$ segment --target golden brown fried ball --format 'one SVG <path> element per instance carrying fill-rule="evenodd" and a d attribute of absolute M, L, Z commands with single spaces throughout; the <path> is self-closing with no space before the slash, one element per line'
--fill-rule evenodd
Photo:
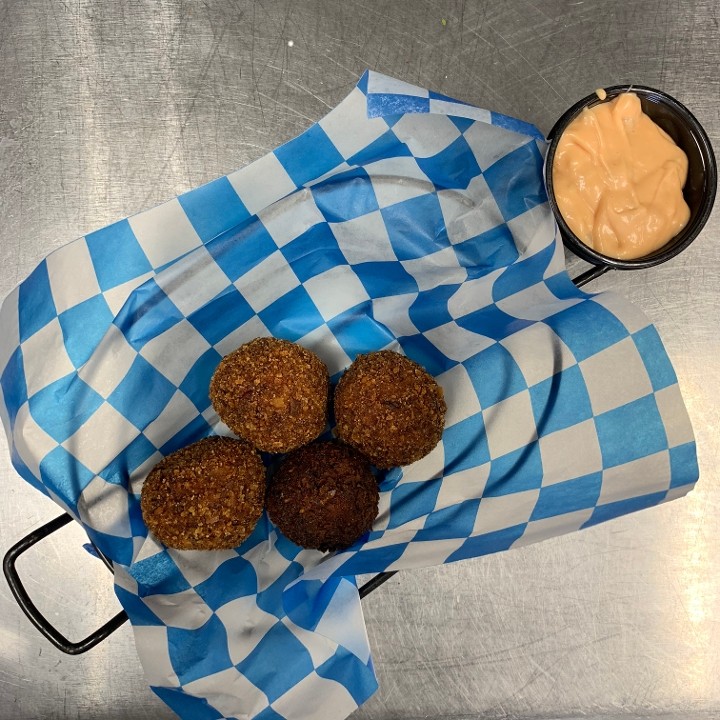
<path fill-rule="evenodd" d="M 364 454 L 380 469 L 410 464 L 430 453 L 440 440 L 444 426 L 446 407 L 442 388 L 419 364 L 397 353 L 390 351 L 381 351 L 358 356 L 340 380 L 336 390 L 334 404 L 338 437 Z"/>
<path fill-rule="evenodd" d="M 236 434 L 262 451 L 280 453 L 287 452 L 314 440 L 326 428 L 329 380 L 326 366 L 313 352 L 291 342 L 274 338 L 257 338 L 243 345 L 223 358 L 212 377 L 210 385 L 210 399 L 221 420 Z"/>
<path fill-rule="evenodd" d="M 299 449 L 288 455 L 277 469 L 267 491 L 266 504 L 270 518 L 289 539 L 301 546 L 325 551 L 345 549 L 371 528 L 378 511 L 379 494 L 377 484 L 367 460 L 351 448 L 336 442 L 318 442 Z"/>
<path fill-rule="evenodd" d="M 265 468 L 256 450 L 243 441 L 222 437 L 208 437 L 167 456 L 151 470 L 143 485 L 141 493 L 141 508 L 144 521 L 157 538 L 168 547 L 185 550 L 229 549 L 240 545 L 252 532 L 262 513 L 265 490 Z"/>

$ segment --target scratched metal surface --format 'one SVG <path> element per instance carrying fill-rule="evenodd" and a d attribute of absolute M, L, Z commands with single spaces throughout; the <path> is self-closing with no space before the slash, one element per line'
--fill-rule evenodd
<path fill-rule="evenodd" d="M 126 0 L 102 3 L 85 0 L 0 0 L 0 296 L 4 296 L 50 250 L 74 238 L 241 166 L 303 130 L 342 98 L 367 66 L 535 123 L 545 131 L 571 102 L 600 86 L 631 81 L 666 89 L 692 108 L 720 148 L 720 32 L 717 0 L 666 3 L 662 0 L 507 0 L 503 2 L 354 2 Z M 424 718 L 695 718 L 720 718 L 720 493 L 719 458 L 720 337 L 716 330 L 720 307 L 720 212 L 716 212 L 700 239 L 672 264 L 646 271 L 606 276 L 595 287 L 617 289 L 644 308 L 659 328 L 678 372 L 698 438 L 702 478 L 697 490 L 686 499 L 568 537 L 494 557 L 398 576 L 364 602 L 381 689 L 354 717 L 365 720 Z M 0 719 L 40 718 L 169 718 L 173 715 L 145 687 L 127 625 L 89 654 L 73 659 L 53 650 L 26 621 L 0 580 Z M 65 632 L 77 638 L 117 610 L 105 569 L 80 550 L 81 532 L 69 528 L 28 556 L 21 566 L 32 595 Z M 15 476 L 4 442 L 0 443 L 0 551 L 59 512 Z"/>

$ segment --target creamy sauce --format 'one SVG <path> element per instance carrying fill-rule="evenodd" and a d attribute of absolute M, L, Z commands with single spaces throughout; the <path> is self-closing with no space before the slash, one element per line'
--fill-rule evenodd
<path fill-rule="evenodd" d="M 583 110 L 568 126 L 559 139 L 552 168 L 554 193 L 561 214 L 570 228 L 581 241 L 601 253 L 618 259 L 635 259 L 646 255 L 663 246 L 687 224 L 691 213 L 681 193 L 689 170 L 687 156 L 662 129 L 643 112 L 638 96 L 628 91 L 608 101 Z"/>

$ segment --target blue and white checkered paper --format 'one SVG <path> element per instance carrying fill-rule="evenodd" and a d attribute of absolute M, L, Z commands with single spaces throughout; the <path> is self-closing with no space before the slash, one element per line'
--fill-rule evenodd
<path fill-rule="evenodd" d="M 340 105 L 302 135 L 247 167 L 169 202 L 81 238 L 51 254 L 5 301 L 0 312 L 0 405 L 17 472 L 73 515 L 115 566 L 116 591 L 132 622 L 139 654 L 152 689 L 186 720 L 226 718 L 343 718 L 372 694 L 376 684 L 354 576 L 360 573 L 420 567 L 491 553 L 573 531 L 686 494 L 698 476 L 693 436 L 674 373 L 655 329 L 641 313 L 613 294 L 588 295 L 574 288 L 565 271 L 563 253 L 543 187 L 543 138 L 529 125 L 369 72 Z M 382 481 L 380 513 L 371 533 L 346 551 L 332 556 L 299 548 L 278 533 L 265 515 L 244 545 L 226 552 L 183 552 L 166 549 L 147 533 L 140 514 L 139 493 L 145 475 L 161 456 L 211 433 L 227 433 L 208 402 L 208 381 L 222 355 L 261 334 L 295 340 L 319 353 L 336 379 L 358 353 L 391 347 L 426 366 L 444 388 L 449 409 L 443 440 L 429 456 L 414 465 L 388 472 Z"/>

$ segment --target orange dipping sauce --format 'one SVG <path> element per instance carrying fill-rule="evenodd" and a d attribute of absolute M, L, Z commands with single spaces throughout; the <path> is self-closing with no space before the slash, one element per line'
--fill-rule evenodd
<path fill-rule="evenodd" d="M 637 95 L 627 91 L 610 100 L 585 109 L 567 127 L 558 141 L 552 168 L 554 195 L 561 214 L 569 227 L 582 242 L 602 254 L 619 259 L 635 259 L 645 256 L 662 247 L 687 224 L 691 213 L 682 192 L 687 177 L 688 158 L 670 137 L 643 112 Z"/>

